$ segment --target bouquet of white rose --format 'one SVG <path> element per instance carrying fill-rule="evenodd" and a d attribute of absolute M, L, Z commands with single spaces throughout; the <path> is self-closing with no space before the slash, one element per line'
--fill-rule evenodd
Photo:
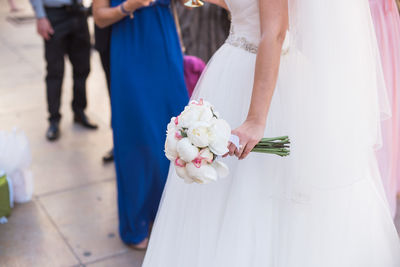
<path fill-rule="evenodd" d="M 198 183 L 203 184 L 218 180 L 218 178 L 226 177 L 229 173 L 229 169 L 219 158 L 229 152 L 228 145 L 230 141 L 234 143 L 238 146 L 238 137 L 231 135 L 231 128 L 227 122 L 219 117 L 219 114 L 209 102 L 200 99 L 199 101 L 191 101 L 190 103 L 178 117 L 173 117 L 168 125 L 165 147 L 165 153 L 167 158 L 174 163 L 176 173 L 188 183 Z M 289 155 L 288 145 L 289 141 L 288 137 L 279 137 L 277 138 L 265 138 L 252 150 L 256 152 L 274 154 L 281 156 L 285 156 Z"/>

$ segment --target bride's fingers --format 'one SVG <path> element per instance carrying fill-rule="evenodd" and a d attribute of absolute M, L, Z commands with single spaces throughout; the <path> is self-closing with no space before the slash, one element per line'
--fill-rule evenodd
<path fill-rule="evenodd" d="M 238 147 L 235 151 L 235 155 L 236 157 L 237 155 L 238 159 L 243 151 L 244 145 L 240 144 L 239 149 Z"/>
<path fill-rule="evenodd" d="M 239 160 L 241 160 L 245 159 L 254 147 L 255 145 L 248 143 L 247 143 L 246 147 L 244 149 L 239 158 Z"/>
<path fill-rule="evenodd" d="M 240 160 L 242 155 L 244 152 L 247 146 L 247 144 L 244 144 L 241 150 L 240 149 L 240 153 L 235 154 L 238 159 Z"/>
<path fill-rule="evenodd" d="M 236 148 L 237 149 L 235 145 L 231 143 L 229 143 L 228 147 L 229 151 L 230 152 L 228 152 L 230 156 L 233 156 L 235 152 Z"/>

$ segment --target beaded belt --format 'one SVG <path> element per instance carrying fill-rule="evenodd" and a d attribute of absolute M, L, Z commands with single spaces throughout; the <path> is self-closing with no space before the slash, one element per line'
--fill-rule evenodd
<path fill-rule="evenodd" d="M 245 37 L 238 37 L 231 33 L 226 41 L 226 43 L 232 45 L 232 46 L 240 48 L 248 52 L 255 54 L 257 54 L 258 48 L 258 46 L 254 44 L 249 42 Z"/>
<path fill-rule="evenodd" d="M 225 43 L 242 49 L 248 52 L 255 54 L 257 54 L 258 50 L 258 45 L 255 44 L 250 42 L 244 37 L 240 37 L 235 35 L 233 28 L 233 26 L 231 26 L 230 34 L 225 42 Z M 284 43 L 282 49 L 282 56 L 288 54 L 289 50 L 289 40 L 290 36 L 288 31 L 287 35 Z"/>
<path fill-rule="evenodd" d="M 228 44 L 232 45 L 232 46 L 240 48 L 248 52 L 255 54 L 257 54 L 258 49 L 258 45 L 256 45 L 250 42 L 244 37 L 240 37 L 235 35 L 233 24 L 231 24 L 230 33 L 225 43 Z"/>

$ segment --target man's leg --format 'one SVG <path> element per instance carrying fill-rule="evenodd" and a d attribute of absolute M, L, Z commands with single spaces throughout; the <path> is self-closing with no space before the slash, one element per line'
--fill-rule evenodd
<path fill-rule="evenodd" d="M 87 105 L 86 86 L 86 81 L 90 71 L 90 48 L 91 50 L 90 37 L 87 22 L 85 17 L 80 15 L 76 15 L 75 19 L 74 28 L 69 38 L 68 49 L 68 54 L 73 67 L 73 81 L 74 79 L 73 93 L 74 93 L 72 105 L 73 110 L 76 115 L 79 115 L 83 113 Z"/>
<path fill-rule="evenodd" d="M 54 30 L 54 33 L 48 41 L 45 41 L 45 56 L 47 64 L 47 73 L 46 77 L 47 97 L 50 126 L 46 134 L 47 138 L 50 140 L 56 140 L 59 136 L 59 122 L 61 118 L 60 109 L 62 85 L 64 73 L 64 57 L 67 50 L 66 41 L 66 36 L 68 36 L 69 27 L 68 26 L 69 19 L 65 10 L 59 9 L 52 9 L 48 8 L 46 11 L 48 18 Z"/>
<path fill-rule="evenodd" d="M 61 118 L 60 109 L 61 97 L 62 85 L 64 73 L 64 66 L 65 44 L 62 38 L 58 38 L 52 37 L 49 41 L 45 41 L 45 57 L 47 64 L 47 73 L 46 78 L 47 96 L 48 110 L 50 115 L 49 118 L 50 122 L 58 122 Z"/>
<path fill-rule="evenodd" d="M 107 86 L 109 94 L 110 98 L 111 96 L 111 91 L 110 86 L 111 88 L 110 67 L 110 51 L 108 48 L 107 50 L 99 52 L 103 69 L 106 77 L 107 82 Z"/>
<path fill-rule="evenodd" d="M 97 125 L 91 123 L 84 112 L 87 105 L 86 85 L 86 81 L 90 71 L 90 51 L 91 47 L 89 31 L 86 17 L 82 15 L 75 15 L 75 20 L 74 27 L 70 36 L 69 35 L 68 50 L 68 54 L 73 67 L 73 75 L 74 83 L 73 90 L 74 94 L 73 99 L 72 106 L 74 113 L 74 121 L 89 129 L 97 129 Z"/>

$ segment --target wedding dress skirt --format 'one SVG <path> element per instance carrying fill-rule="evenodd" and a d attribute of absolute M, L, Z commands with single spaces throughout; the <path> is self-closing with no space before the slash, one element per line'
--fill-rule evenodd
<path fill-rule="evenodd" d="M 392 110 L 392 118 L 383 122 L 382 131 L 383 148 L 379 151 L 377 156 L 383 183 L 391 209 L 394 218 L 397 207 L 397 197 L 400 192 L 400 99 L 400 40 L 400 18 L 395 0 L 369 0 L 377 36 L 385 79 Z"/>
<path fill-rule="evenodd" d="M 291 0 L 290 5 L 290 33 L 287 38 L 290 47 L 282 56 L 278 82 L 268 117 L 265 137 L 289 135 L 292 142 L 291 154 L 288 158 L 252 153 L 243 162 L 231 157 L 225 160 L 230 169 L 228 178 L 207 185 L 185 184 L 171 168 L 143 267 L 400 267 L 400 245 L 383 190 L 374 154 L 380 143 L 380 118 L 389 115 L 376 41 L 367 0 L 327 0 Z M 212 103 L 234 129 L 245 120 L 250 103 L 255 69 L 257 46 L 260 39 L 258 0 L 228 0 L 227 4 L 231 10 L 233 30 L 227 41 L 211 60 L 193 95 L 193 99 L 203 98 Z"/>

